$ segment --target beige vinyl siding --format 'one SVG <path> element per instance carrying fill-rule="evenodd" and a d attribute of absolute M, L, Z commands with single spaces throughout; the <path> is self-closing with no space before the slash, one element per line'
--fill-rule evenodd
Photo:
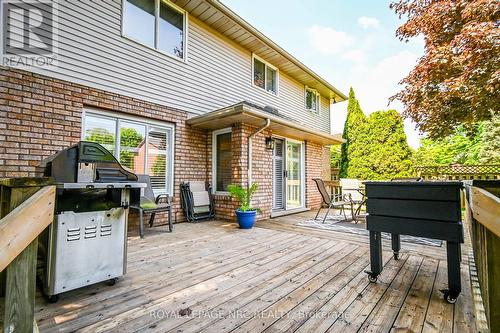
<path fill-rule="evenodd" d="M 188 15 L 187 56 L 186 62 L 173 58 L 121 36 L 121 0 L 105 1 L 87 1 L 68 0 L 59 2 L 59 58 L 58 66 L 51 70 L 39 68 L 26 68 L 31 71 L 157 103 L 197 114 L 201 114 L 245 100 L 264 106 L 268 105 L 276 108 L 282 113 L 306 125 L 330 133 L 330 122 L 329 99 L 322 97 L 320 114 L 315 114 L 307 111 L 305 107 L 304 85 L 279 71 L 279 95 L 275 96 L 259 88 L 252 85 L 252 55 L 250 51 L 224 37 L 201 22 Z"/>

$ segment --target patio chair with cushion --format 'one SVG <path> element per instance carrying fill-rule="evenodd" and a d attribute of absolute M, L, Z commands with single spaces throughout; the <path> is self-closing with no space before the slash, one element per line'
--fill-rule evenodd
<path fill-rule="evenodd" d="M 189 222 L 194 222 L 207 219 L 211 219 L 215 217 L 214 201 L 212 193 L 212 189 L 210 185 L 204 181 L 191 181 L 181 184 L 181 202 L 184 213 Z"/>
<path fill-rule="evenodd" d="M 340 213 L 343 213 L 345 221 L 347 218 L 345 212 L 345 207 L 346 205 L 351 207 L 351 214 L 352 212 L 352 205 L 348 196 L 342 194 L 330 196 L 326 189 L 325 184 L 323 180 L 318 178 L 314 178 L 313 180 L 316 184 L 319 192 L 320 192 L 322 199 L 322 203 L 315 217 L 315 221 L 316 220 L 322 208 L 328 208 L 328 209 L 323 219 L 324 224 L 328 216 L 330 209 L 340 208 Z"/>
<path fill-rule="evenodd" d="M 138 175 L 138 182 L 147 184 L 147 188 L 141 189 L 140 205 L 131 205 L 129 209 L 135 210 L 139 212 L 140 222 L 139 229 L 140 237 L 144 239 L 144 214 L 150 213 L 149 226 L 152 227 L 155 219 L 156 213 L 167 212 L 168 214 L 169 232 L 173 231 L 172 217 L 171 210 L 171 199 L 168 194 L 161 194 L 155 197 L 151 184 L 150 176 L 146 175 Z"/>

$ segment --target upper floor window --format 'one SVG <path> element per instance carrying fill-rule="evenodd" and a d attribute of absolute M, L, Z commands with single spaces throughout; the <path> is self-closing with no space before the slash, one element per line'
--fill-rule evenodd
<path fill-rule="evenodd" d="M 184 59 L 185 50 L 186 22 L 186 13 L 163 0 L 123 0 L 123 18 L 122 29 L 124 35 L 155 49 L 178 58 Z"/>
<path fill-rule="evenodd" d="M 306 87 L 305 92 L 305 98 L 306 106 L 307 110 L 314 112 L 319 112 L 320 104 L 320 95 L 316 90 Z"/>
<path fill-rule="evenodd" d="M 95 142 L 101 144 L 113 154 L 121 164 L 136 174 L 146 174 L 150 176 L 152 188 L 156 194 L 165 193 L 172 194 L 173 184 L 173 147 L 174 127 L 168 124 L 154 123 L 140 119 L 119 117 L 112 114 L 90 111 L 85 112 L 82 140 Z"/>
<path fill-rule="evenodd" d="M 253 84 L 277 96 L 278 82 L 278 70 L 274 67 L 255 56 L 253 58 Z"/>

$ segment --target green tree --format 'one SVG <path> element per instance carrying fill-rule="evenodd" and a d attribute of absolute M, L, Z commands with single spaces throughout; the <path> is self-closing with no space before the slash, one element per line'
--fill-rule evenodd
<path fill-rule="evenodd" d="M 340 177 L 345 178 L 349 176 L 350 164 L 351 157 L 350 156 L 356 148 L 359 136 L 363 134 L 363 128 L 366 122 L 366 117 L 361 109 L 358 101 L 355 96 L 355 93 L 352 87 L 350 89 L 347 110 L 347 115 L 343 132 L 343 138 L 345 141 L 341 146 Z"/>
<path fill-rule="evenodd" d="M 368 118 L 351 153 L 348 171 L 348 176 L 351 178 L 377 180 L 386 180 L 398 177 L 406 177 L 412 175 L 412 150 L 408 145 L 402 118 L 398 112 L 394 110 L 378 111 L 371 114 Z"/>
<path fill-rule="evenodd" d="M 102 128 L 94 128 L 87 130 L 85 133 L 85 140 L 88 141 L 95 142 L 105 146 L 110 146 L 108 145 L 114 146 L 115 140 L 114 141 L 114 136 L 111 132 L 106 129 Z"/>
<path fill-rule="evenodd" d="M 438 142 L 429 138 L 425 137 L 420 140 L 420 146 L 415 153 L 414 158 L 414 165 L 417 166 L 447 165 L 451 164 L 452 158 L 449 157 L 455 154 L 449 154 L 449 149 L 448 145 L 443 144 L 442 141 Z"/>
<path fill-rule="evenodd" d="M 471 131 L 467 131 L 464 126 L 458 126 L 453 134 L 442 138 L 437 139 L 423 138 L 421 141 L 421 145 L 414 155 L 414 166 L 421 166 L 460 164 L 471 165 L 479 163 L 479 154 L 484 141 L 483 136 L 484 124 L 480 123 Z"/>
<path fill-rule="evenodd" d="M 125 127 L 120 129 L 120 145 L 124 147 L 133 147 L 135 148 L 139 146 L 139 145 L 144 139 L 143 135 L 133 128 L 127 128 Z"/>
<path fill-rule="evenodd" d="M 113 133 L 106 129 L 102 128 L 93 128 L 86 131 L 85 136 L 85 140 L 98 143 L 104 145 L 115 145 L 115 137 Z M 120 133 L 120 145 L 123 147 L 136 147 L 142 142 L 144 138 L 142 134 L 138 133 L 135 129 L 131 128 L 121 128 Z"/>
<path fill-rule="evenodd" d="M 143 135 L 133 128 L 124 127 L 120 129 L 120 163 L 133 170 L 135 166 L 134 163 L 135 150 L 140 146 L 144 139 Z"/>
<path fill-rule="evenodd" d="M 143 135 L 132 128 L 120 128 L 120 163 L 124 164 L 127 167 L 133 169 L 134 167 L 134 149 L 139 147 L 139 146 L 144 139 Z M 115 135 L 108 130 L 103 128 L 93 128 L 86 131 L 85 136 L 85 140 L 98 143 L 102 145 L 114 154 L 115 142 Z"/>
<path fill-rule="evenodd" d="M 452 134 L 457 126 L 464 125 L 471 129 L 476 122 L 490 119 L 492 110 L 497 112 L 500 101 L 500 49 L 499 36 L 500 6 L 498 0 L 396 0 L 390 6 L 405 21 L 395 34 L 403 41 L 420 35 L 425 40 L 424 53 L 419 59 L 415 67 L 402 81 L 403 90 L 392 97 L 401 101 L 405 105 L 404 115 L 413 119 L 421 131 L 426 132 L 432 138 L 443 137 Z"/>
<path fill-rule="evenodd" d="M 333 168 L 339 168 L 341 161 L 341 145 L 332 145 L 330 148 L 330 166 Z"/>
<path fill-rule="evenodd" d="M 491 121 L 485 122 L 483 130 L 483 135 L 481 139 L 481 146 L 479 150 L 478 159 L 479 157 L 479 163 L 484 164 L 500 164 L 500 114 L 497 114 L 492 117 Z"/>

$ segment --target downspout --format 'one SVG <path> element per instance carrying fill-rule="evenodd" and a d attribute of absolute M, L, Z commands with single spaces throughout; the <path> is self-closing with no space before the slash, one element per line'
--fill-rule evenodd
<path fill-rule="evenodd" d="M 255 136 L 270 126 L 271 122 L 271 121 L 268 117 L 266 120 L 266 124 L 263 126 L 259 128 L 254 132 L 248 136 L 248 146 L 247 167 L 247 177 L 248 181 L 247 184 L 247 188 L 250 188 L 252 184 L 252 140 L 254 136 Z"/>

